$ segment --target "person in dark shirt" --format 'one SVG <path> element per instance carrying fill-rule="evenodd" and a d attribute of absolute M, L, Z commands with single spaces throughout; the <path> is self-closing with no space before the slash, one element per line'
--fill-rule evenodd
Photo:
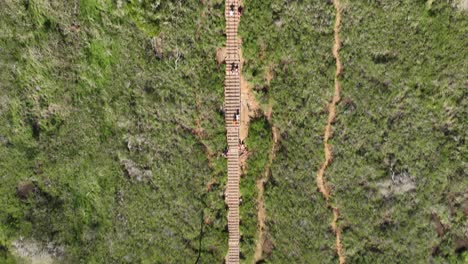
<path fill-rule="evenodd" d="M 231 4 L 230 6 L 229 15 L 232 16 L 233 16 L 234 12 L 234 6 L 235 8 L 234 4 Z"/>

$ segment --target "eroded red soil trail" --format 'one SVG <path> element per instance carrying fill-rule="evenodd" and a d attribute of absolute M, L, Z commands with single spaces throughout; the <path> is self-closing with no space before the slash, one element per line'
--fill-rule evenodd
<path fill-rule="evenodd" d="M 336 225 L 339 217 L 339 209 L 329 203 L 330 195 L 330 191 L 327 185 L 324 175 L 327 168 L 333 160 L 333 154 L 330 146 L 328 142 L 333 133 L 332 129 L 332 125 L 336 117 L 336 105 L 340 100 L 340 86 L 339 77 L 342 73 L 343 67 L 339 55 L 339 51 L 341 47 L 340 33 L 342 9 L 339 0 L 332 0 L 336 11 L 336 14 L 334 28 L 334 43 L 332 52 L 336 62 L 336 71 L 334 81 L 334 94 L 332 100 L 328 106 L 328 118 L 324 134 L 324 146 L 325 160 L 318 171 L 316 179 L 319 190 L 323 195 L 328 205 L 332 210 L 333 214 L 333 218 L 331 226 L 336 236 L 336 248 L 340 264 L 344 264 L 346 261 L 343 251 L 341 240 L 341 229 Z"/>

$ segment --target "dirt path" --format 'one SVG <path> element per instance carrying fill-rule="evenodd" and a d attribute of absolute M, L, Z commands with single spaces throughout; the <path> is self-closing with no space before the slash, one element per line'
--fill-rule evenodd
<path fill-rule="evenodd" d="M 266 215 L 266 212 L 264 204 L 264 185 L 266 181 L 265 179 L 261 179 L 257 181 L 256 186 L 258 190 L 258 198 L 256 202 L 257 202 L 258 210 L 257 216 L 258 220 L 257 229 L 257 238 L 254 256 L 254 263 L 256 263 L 260 260 L 262 259 L 263 248 L 264 240 L 265 240 L 264 235 Z"/>
<path fill-rule="evenodd" d="M 269 154 L 269 160 L 264 169 L 263 177 L 255 182 L 258 192 L 256 200 L 257 210 L 257 236 L 254 257 L 254 263 L 256 263 L 262 259 L 263 255 L 263 246 L 265 242 L 265 233 L 266 211 L 264 203 L 264 185 L 268 182 L 270 174 L 270 168 L 275 156 L 279 133 L 275 127 L 271 126 L 272 128 L 273 144 Z M 261 117 L 263 111 L 264 115 L 270 124 L 271 124 L 272 107 L 270 105 L 267 110 L 261 111 L 261 107 L 256 99 L 251 86 L 243 76 L 241 70 L 241 118 L 239 128 L 239 137 L 242 141 L 247 138 L 251 119 Z M 240 165 L 245 174 L 246 159 L 249 157 L 249 153 L 240 156 Z M 242 49 L 240 49 L 240 65 L 244 65 L 245 60 L 242 55 Z M 267 82 L 270 82 L 273 76 L 270 72 L 266 77 Z M 242 44 L 242 40 L 239 38 L 238 42 L 240 47 Z"/>
<path fill-rule="evenodd" d="M 248 130 L 250 123 L 251 118 L 258 117 L 259 113 L 260 106 L 256 99 L 254 94 L 253 94 L 251 85 L 245 79 L 241 73 L 241 117 L 239 129 L 239 136 L 242 141 L 248 136 Z M 240 61 L 241 69 L 245 61 L 242 55 L 242 48 L 241 47 L 239 53 Z M 238 38 L 238 41 L 240 48 L 242 44 L 242 39 Z"/>
<path fill-rule="evenodd" d="M 258 190 L 258 195 L 256 199 L 257 210 L 257 237 L 254 256 L 254 264 L 261 259 L 263 250 L 266 213 L 264 202 L 264 185 L 267 181 L 269 176 L 269 169 L 273 160 L 274 150 L 274 144 L 269 155 L 269 161 L 265 168 L 263 177 L 256 182 L 256 186 Z M 255 97 L 252 91 L 251 86 L 245 79 L 241 73 L 241 119 L 239 129 L 239 136 L 241 140 L 247 139 L 251 118 L 259 117 L 260 113 L 260 106 Z M 240 162 L 243 173 L 245 173 L 246 163 L 249 156 L 244 154 L 240 157 Z M 240 49 L 240 65 L 244 65 L 244 60 L 242 54 L 242 49 Z M 241 38 L 238 43 L 242 43 Z"/>
<path fill-rule="evenodd" d="M 340 60 L 339 53 L 341 46 L 341 42 L 339 34 L 340 33 L 342 9 L 339 0 L 332 0 L 336 11 L 336 14 L 334 28 L 334 44 L 332 52 L 336 62 L 336 71 L 334 81 L 334 94 L 332 100 L 328 106 L 328 110 L 329 114 L 324 134 L 324 146 L 325 160 L 318 171 L 316 179 L 319 190 L 323 195 L 328 205 L 332 210 L 333 214 L 333 218 L 331 226 L 336 236 L 336 248 L 340 264 L 344 264 L 346 262 L 341 241 L 341 231 L 337 225 L 337 223 L 339 216 L 339 208 L 333 206 L 329 204 L 330 192 L 324 176 L 326 168 L 330 165 L 333 160 L 333 154 L 331 148 L 327 141 L 332 137 L 332 124 L 335 120 L 336 116 L 336 105 L 340 100 L 340 88 L 339 77 L 342 73 L 343 66 Z"/>
<path fill-rule="evenodd" d="M 263 177 L 255 182 L 258 192 L 256 200 L 257 210 L 257 236 L 254 257 L 254 263 L 256 263 L 262 259 L 263 253 L 263 247 L 265 240 L 265 233 L 266 211 L 264 203 L 264 185 L 268 182 L 270 174 L 270 168 L 275 156 L 279 132 L 275 127 L 271 126 L 272 128 L 273 144 L 269 154 L 269 160 L 264 169 Z M 251 119 L 261 117 L 261 107 L 256 99 L 251 86 L 245 79 L 241 73 L 241 119 L 239 127 L 239 136 L 241 140 L 247 139 Z M 263 114 L 271 125 L 272 107 L 270 105 Z M 240 165 L 244 173 L 247 159 L 249 156 L 247 152 L 247 155 L 242 155 L 240 159 Z M 239 53 L 240 57 L 240 65 L 244 65 L 245 60 L 242 55 L 242 50 L 241 48 Z M 273 77 L 269 71 L 266 75 L 267 82 L 269 83 Z M 241 47 L 242 44 L 242 40 L 239 38 L 238 42 Z"/>
<path fill-rule="evenodd" d="M 271 166 L 276 154 L 279 134 L 277 128 L 272 126 L 273 144 L 269 154 L 269 159 L 268 163 L 265 168 L 263 177 L 256 182 L 256 186 L 258 190 L 258 194 L 256 202 L 258 210 L 257 217 L 257 238 L 254 256 L 254 263 L 258 262 L 263 259 L 263 255 L 265 240 L 265 232 L 266 212 L 264 198 L 264 189 L 265 185 L 268 181 L 270 176 L 270 170 Z M 267 119 L 271 124 L 271 115 L 272 111 L 270 107 L 266 114 Z"/>
<path fill-rule="evenodd" d="M 241 105 L 239 131 L 239 138 L 242 142 L 248 137 L 248 133 L 251 119 L 256 118 L 260 116 L 260 105 L 257 101 L 252 91 L 252 88 L 250 84 L 244 77 L 242 74 L 242 69 L 245 61 L 242 55 L 242 47 L 239 50 L 240 69 L 241 69 L 240 79 L 241 95 Z M 240 164 L 243 175 L 246 173 L 246 164 L 247 160 L 250 155 L 250 151 L 240 156 Z M 242 44 L 242 39 L 238 38 L 239 48 Z"/>

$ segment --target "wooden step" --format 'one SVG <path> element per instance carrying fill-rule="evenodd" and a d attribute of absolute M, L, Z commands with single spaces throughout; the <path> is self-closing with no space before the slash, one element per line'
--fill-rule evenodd
<path fill-rule="evenodd" d="M 230 150 L 227 156 L 227 170 L 228 176 L 225 193 L 225 201 L 228 206 L 228 231 L 229 229 L 228 253 L 226 259 L 227 264 L 238 264 L 240 261 L 240 251 L 239 244 L 240 240 L 239 219 L 239 202 L 240 194 L 239 190 L 240 174 L 239 153 L 238 149 L 239 141 L 239 136 L 238 123 L 233 122 L 233 116 L 240 108 L 241 103 L 240 80 L 240 72 L 241 66 L 237 72 L 231 72 L 231 63 L 240 64 L 238 33 L 239 19 L 237 12 L 238 4 L 238 0 L 227 0 L 225 3 L 225 14 L 226 23 L 225 27 L 226 41 L 226 55 L 225 62 L 226 66 L 225 75 L 226 75 L 224 84 L 225 88 L 224 97 L 224 102 L 226 129 L 226 139 Z M 230 4 L 234 5 L 234 15 L 230 15 Z"/>

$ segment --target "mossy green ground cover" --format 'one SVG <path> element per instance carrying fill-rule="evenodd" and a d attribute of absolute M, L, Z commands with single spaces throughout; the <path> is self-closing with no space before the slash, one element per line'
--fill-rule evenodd
<path fill-rule="evenodd" d="M 223 101 L 223 67 L 215 64 L 215 49 L 224 45 L 224 1 L 123 1 L 85 0 L 79 1 L 0 1 L 0 218 L 0 263 L 17 263 L 12 243 L 22 237 L 63 249 L 62 263 L 196 263 L 221 263 L 227 250 L 226 211 L 222 195 L 226 173 L 226 161 L 218 155 L 226 145 L 223 118 L 217 112 Z M 332 142 L 335 158 L 326 175 L 332 189 L 332 202 L 340 208 L 344 251 L 349 263 L 465 263 L 468 255 L 461 246 L 467 235 L 466 216 L 462 211 L 466 203 L 466 126 L 467 18 L 446 1 L 343 1 L 342 44 L 341 56 L 344 66 L 342 92 Z M 272 125 L 279 129 L 280 141 L 265 193 L 267 220 L 267 241 L 264 254 L 266 263 L 337 263 L 334 234 L 330 231 L 331 213 L 316 188 L 315 175 L 324 158 L 322 138 L 327 115 L 325 107 L 332 97 L 335 62 L 332 56 L 334 7 L 327 1 L 244 0 L 245 10 L 239 30 L 243 43 L 245 77 L 254 87 L 257 98 L 264 105 L 273 104 Z M 261 118 L 252 123 L 246 143 L 252 154 L 247 163 L 247 174 L 241 181 L 241 221 L 243 263 L 251 263 L 256 235 L 255 180 L 263 176 L 272 144 L 270 124 Z M 27 199 L 19 199 L 15 188 L 22 182 L 32 182 L 35 189 Z M 197 120 L 205 132 L 194 135 Z M 206 147 L 214 153 L 208 160 Z M 268 71 L 274 78 L 267 83 Z"/>
<path fill-rule="evenodd" d="M 245 0 L 246 11 L 242 17 L 239 33 L 243 39 L 243 52 L 246 63 L 244 70 L 245 77 L 254 87 L 258 100 L 264 104 L 272 103 L 273 107 L 273 125 L 279 129 L 280 141 L 277 154 L 271 168 L 271 178 L 265 188 L 265 203 L 267 215 L 267 244 L 272 245 L 273 250 L 265 248 L 266 261 L 273 263 L 325 263 L 332 262 L 334 258 L 333 240 L 334 236 L 329 227 L 331 216 L 320 193 L 316 192 L 315 175 L 318 167 L 323 160 L 322 134 L 326 119 L 326 114 L 323 110 L 332 94 L 331 84 L 333 80 L 334 61 L 330 51 L 333 43 L 332 27 L 333 15 L 333 8 L 324 1 L 310 1 L 294 2 Z M 249 134 L 252 140 L 269 140 L 270 146 L 265 148 L 269 151 L 272 143 L 270 131 L 268 136 L 259 137 Z M 248 163 L 247 171 L 258 171 L 257 178 L 265 171 L 252 168 L 255 163 Z M 274 77 L 269 85 L 266 77 L 269 70 Z"/>
<path fill-rule="evenodd" d="M 467 237 L 467 219 L 463 212 L 462 205 L 467 203 L 466 148 L 467 101 L 466 96 L 468 69 L 466 41 L 468 22 L 466 13 L 461 13 L 443 1 L 369 1 L 343 1 L 344 9 L 341 34 L 343 42 L 341 53 L 344 69 L 342 80 L 342 101 L 339 105 L 333 144 L 335 159 L 327 174 L 333 187 L 334 202 L 341 210 L 341 219 L 339 224 L 343 229 L 343 247 L 350 263 L 467 263 L 468 253 L 456 252 L 457 244 Z M 433 219 L 440 219 L 445 231 L 438 235 L 435 228 L 438 220 Z M 391 191 L 387 193 L 387 183 L 391 183 Z M 403 191 L 406 186 L 412 186 L 411 190 Z"/>
<path fill-rule="evenodd" d="M 223 100 L 223 69 L 214 63 L 215 48 L 223 45 L 223 1 L 133 1 L 1 1 L 0 6 L 0 65 L 2 69 L 0 87 L 0 201 L 2 205 L 0 212 L 0 262 L 14 261 L 12 242 L 20 237 L 64 247 L 64 263 L 194 263 L 198 258 L 201 263 L 220 263 L 224 257 L 227 247 L 226 220 L 224 202 L 220 196 L 225 183 L 225 162 L 218 154 L 225 146 L 224 123 L 217 111 Z M 23 202 L 16 196 L 16 188 L 21 181 L 32 181 L 36 190 Z M 151 37 L 160 38 L 161 60 L 154 55 Z M 192 134 L 197 119 L 206 132 L 200 137 Z M 203 144 L 215 153 L 210 167 Z M 140 180 L 128 176 L 151 171 Z M 216 182 L 208 193 L 206 186 L 213 178 Z"/>
<path fill-rule="evenodd" d="M 467 51 L 466 44 L 467 16 L 445 1 L 341 1 L 344 8 L 341 35 L 343 47 L 341 53 L 345 73 L 341 78 L 343 99 L 338 106 L 338 119 L 334 124 L 335 136 L 331 141 L 335 156 L 333 163 L 326 173 L 332 189 L 332 202 L 342 210 L 339 225 L 343 230 L 343 250 L 350 263 L 464 263 L 467 257 L 462 245 L 466 241 L 467 221 L 463 209 L 466 204 L 466 123 Z M 274 249 L 265 253 L 267 263 L 337 263 L 334 246 L 335 238 L 328 227 L 332 212 L 326 209 L 323 199 L 316 190 L 315 175 L 323 159 L 322 138 L 327 113 L 323 110 L 333 91 L 334 60 L 331 55 L 334 6 L 309 1 L 295 2 L 245 0 L 246 10 L 239 30 L 244 40 L 243 47 L 246 60 L 245 76 L 255 86 L 258 99 L 263 103 L 273 102 L 273 125 L 279 128 L 281 134 L 279 151 L 272 167 L 272 179 L 265 189 L 268 224 L 268 238 Z M 265 82 L 265 72 L 271 69 L 275 76 L 269 85 Z M 436 228 L 440 221 L 443 230 L 438 236 Z"/>
<path fill-rule="evenodd" d="M 256 247 L 258 218 L 257 213 L 257 203 L 258 191 L 256 185 L 258 179 L 265 177 L 266 170 L 268 167 L 269 158 L 272 142 L 271 128 L 267 120 L 260 118 L 261 119 L 252 120 L 249 127 L 249 134 L 245 143 L 250 151 L 246 166 L 247 170 L 240 183 L 241 196 L 242 202 L 240 207 L 242 220 L 240 228 L 242 236 L 241 247 L 242 256 L 245 263 L 252 263 L 253 261 L 255 247 Z"/>

